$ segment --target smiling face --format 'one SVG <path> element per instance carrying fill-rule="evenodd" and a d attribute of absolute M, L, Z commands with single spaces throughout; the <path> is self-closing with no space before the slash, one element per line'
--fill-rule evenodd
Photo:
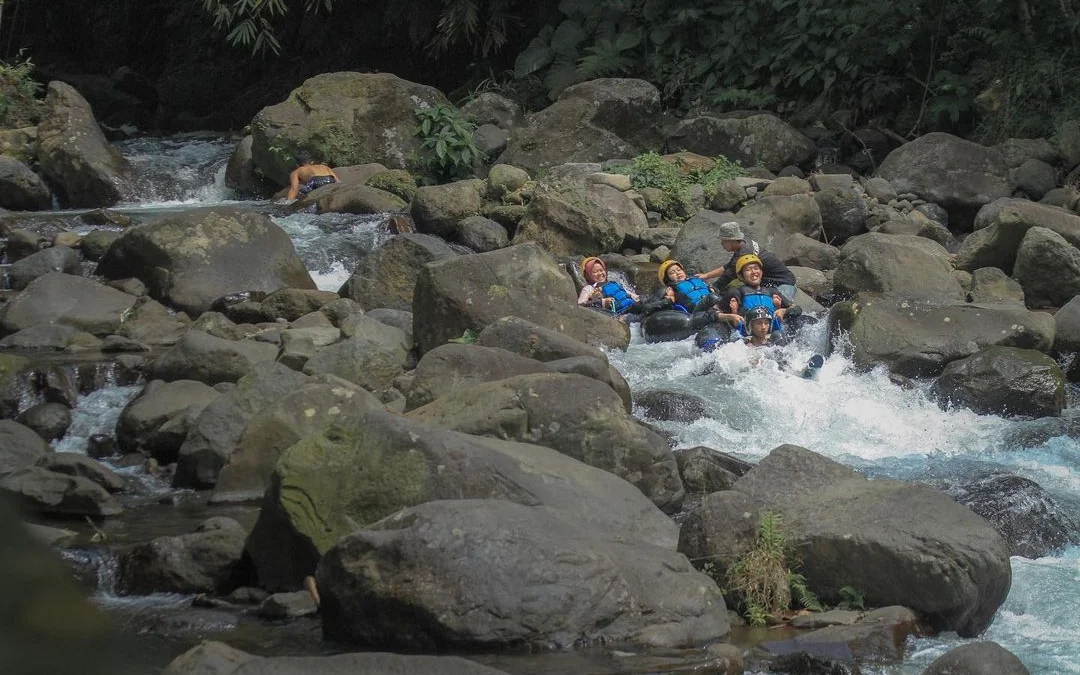
<path fill-rule="evenodd" d="M 589 283 L 600 284 L 607 282 L 607 272 L 605 266 L 598 264 L 591 264 L 587 274 L 587 279 Z"/>
<path fill-rule="evenodd" d="M 673 264 L 667 269 L 666 275 L 669 282 L 676 283 L 683 281 L 687 278 L 685 271 L 679 264 Z"/>
<path fill-rule="evenodd" d="M 752 287 L 759 287 L 763 276 L 762 267 L 756 263 L 749 263 L 743 267 L 740 276 L 744 283 Z"/>

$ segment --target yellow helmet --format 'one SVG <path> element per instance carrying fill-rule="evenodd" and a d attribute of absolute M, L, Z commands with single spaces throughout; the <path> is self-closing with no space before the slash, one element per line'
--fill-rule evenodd
<path fill-rule="evenodd" d="M 669 259 L 660 264 L 658 271 L 658 278 L 662 283 L 666 283 L 666 273 L 669 268 L 675 265 L 682 267 L 678 261 L 674 259 Z"/>
<path fill-rule="evenodd" d="M 598 264 L 606 270 L 606 265 L 600 257 L 591 256 L 583 259 L 580 266 L 581 271 L 586 281 L 591 283 L 590 274 L 590 267 L 593 265 Z"/>
<path fill-rule="evenodd" d="M 744 267 L 750 264 L 756 264 L 763 268 L 763 264 L 761 260 L 757 255 L 751 254 L 746 254 L 737 259 L 735 267 L 736 275 L 740 275 Z"/>

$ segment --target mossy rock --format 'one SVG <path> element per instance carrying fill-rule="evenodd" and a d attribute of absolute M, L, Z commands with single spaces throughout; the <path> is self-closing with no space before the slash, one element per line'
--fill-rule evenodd
<path fill-rule="evenodd" d="M 416 179 L 408 171 L 401 169 L 392 169 L 377 173 L 368 178 L 365 184 L 394 194 L 407 202 L 411 201 L 417 189 Z"/>
<path fill-rule="evenodd" d="M 525 205 L 511 204 L 492 204 L 484 207 L 482 215 L 506 227 L 508 231 L 512 231 L 516 230 L 517 225 L 525 213 L 527 207 Z"/>

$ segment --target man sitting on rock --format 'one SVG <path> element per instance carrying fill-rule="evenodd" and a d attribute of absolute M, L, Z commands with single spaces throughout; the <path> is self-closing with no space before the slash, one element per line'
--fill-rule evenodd
<path fill-rule="evenodd" d="M 339 178 L 332 168 L 324 164 L 316 164 L 312 158 L 302 155 L 297 157 L 298 167 L 290 173 L 290 187 L 286 198 L 291 200 L 308 193 L 322 186 L 340 182 Z"/>
<path fill-rule="evenodd" d="M 745 255 L 753 255 L 759 258 L 763 274 L 761 285 L 776 288 L 789 305 L 794 302 L 796 291 L 796 278 L 790 270 L 775 254 L 763 250 L 756 241 L 745 239 L 738 222 L 730 221 L 719 225 L 718 232 L 723 248 L 733 254 L 728 262 L 722 266 L 696 276 L 705 280 L 716 279 L 715 286 L 722 292 L 730 282 L 737 278 L 736 262 Z"/>

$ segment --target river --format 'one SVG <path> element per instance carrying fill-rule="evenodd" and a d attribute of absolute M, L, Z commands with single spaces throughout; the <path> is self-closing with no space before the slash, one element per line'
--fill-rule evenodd
<path fill-rule="evenodd" d="M 940 408 L 921 385 L 907 390 L 892 383 L 884 369 L 861 372 L 839 354 L 831 355 L 814 381 L 793 377 L 768 360 L 750 366 L 741 345 L 730 345 L 710 354 L 699 354 L 690 343 L 646 344 L 636 335 L 628 351 L 610 355 L 635 392 L 655 388 L 686 392 L 708 401 L 708 417 L 690 424 L 659 422 L 684 447 L 704 445 L 756 460 L 781 443 L 799 444 L 872 475 L 939 484 L 1001 470 L 1039 482 L 1066 510 L 1080 515 L 1080 441 L 1070 437 L 1025 432 L 1039 424 Z M 272 202 L 233 202 L 224 182 L 224 166 L 234 142 L 216 135 L 188 134 L 166 139 L 143 138 L 118 144 L 142 175 L 145 199 L 116 209 L 140 220 L 171 210 L 229 202 L 266 213 L 288 232 L 320 288 L 337 291 L 359 259 L 388 239 L 384 216 L 289 214 Z M 215 637 L 258 653 L 316 653 L 322 650 L 315 621 L 269 627 L 229 613 L 190 609 L 190 597 L 164 595 L 129 599 L 116 595 L 110 549 L 89 546 L 68 550 L 67 558 L 91 575 L 97 601 L 148 643 L 147 672 L 153 672 L 185 646 L 203 637 Z M 1080 614 L 1073 608 L 1080 599 L 1080 549 L 1074 547 L 1037 560 L 1012 558 L 1013 588 L 985 635 L 1018 655 L 1032 673 L 1080 673 Z M 172 489 L 136 467 L 122 470 L 138 478 L 139 490 L 128 501 L 140 514 L 105 528 L 112 545 L 186 531 L 209 513 L 229 515 L 250 526 L 256 513 L 251 507 L 207 508 L 201 495 Z M 57 450 L 83 452 L 90 434 L 111 432 L 121 409 L 140 388 L 106 379 L 106 386 L 80 399 L 69 435 L 57 444 Z M 866 671 L 886 675 L 917 675 L 934 658 L 963 641 L 952 634 L 913 641 L 905 664 Z M 535 656 L 526 659 L 494 658 L 495 665 L 516 673 L 567 672 L 565 660 Z M 788 359 L 798 362 L 824 350 L 826 337 L 820 328 L 785 349 Z M 27 215 L 28 225 L 50 219 L 73 223 L 73 212 Z M 592 660 L 588 672 L 606 671 Z"/>

